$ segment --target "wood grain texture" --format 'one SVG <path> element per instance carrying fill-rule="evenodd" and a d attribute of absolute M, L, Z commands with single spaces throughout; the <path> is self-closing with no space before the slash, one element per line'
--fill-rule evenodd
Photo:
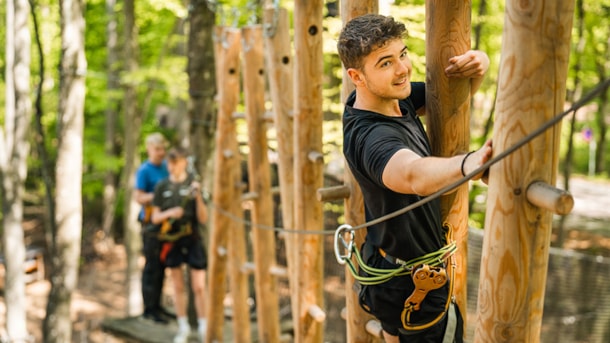
<path fill-rule="evenodd" d="M 552 219 L 552 212 L 531 205 L 526 199 L 526 189 L 531 182 L 537 180 L 555 184 L 558 155 L 558 143 L 560 127 L 556 126 L 492 167 L 490 171 L 489 186 L 478 300 L 478 312 L 475 342 L 539 342 L 543 307 Z M 506 1 L 505 22 L 497 105 L 497 117 L 494 129 L 494 150 L 500 152 L 505 150 L 532 130 L 563 110 L 574 2 L 567 0 L 549 0 L 527 1 Z"/>
<path fill-rule="evenodd" d="M 323 187 L 323 163 L 319 161 L 311 161 L 308 157 L 310 153 L 322 153 L 322 122 L 323 54 L 322 45 L 323 41 L 322 10 L 325 4 L 320 0 L 296 0 L 294 4 L 294 45 L 295 49 L 294 90 L 294 106 L 295 160 L 294 164 L 295 180 L 295 208 L 294 212 L 295 230 L 318 230 L 323 228 L 323 216 L 322 205 L 316 198 L 317 189 Z M 300 270 L 298 281 L 299 299 L 298 317 L 293 319 L 295 323 L 295 342 L 323 342 L 323 323 L 316 322 L 307 312 L 307 308 L 312 304 L 324 309 L 323 288 L 323 241 L 321 235 L 299 235 L 298 254 Z"/>
<path fill-rule="evenodd" d="M 280 335 L 279 320 L 279 300 L 277 290 L 277 278 L 271 274 L 271 269 L 276 265 L 275 254 L 269 254 L 276 251 L 275 234 L 273 230 L 266 230 L 256 226 L 273 227 L 274 223 L 270 168 L 268 156 L 268 146 L 264 99 L 266 73 L 263 49 L 263 29 L 261 25 L 253 25 L 242 28 L 242 40 L 243 56 L 242 65 L 244 72 L 245 103 L 248 134 L 248 173 L 249 191 L 258 194 L 256 198 L 251 201 L 251 212 L 254 262 L 256 267 L 254 272 L 255 278 L 256 304 L 257 318 L 259 330 L 259 341 L 272 343 L 279 342 Z"/>
<path fill-rule="evenodd" d="M 214 163 L 214 184 L 213 203 L 216 208 L 211 208 L 211 226 L 208 256 L 209 260 L 208 272 L 209 288 L 207 304 L 208 332 L 207 336 L 208 342 L 223 341 L 224 311 L 223 297 L 213 296 L 215 294 L 225 294 L 227 270 L 230 275 L 231 289 L 234 300 L 233 317 L 235 326 L 239 325 L 240 330 L 235 330 L 235 342 L 251 342 L 249 310 L 245 305 L 248 296 L 247 283 L 240 271 L 241 264 L 245 263 L 245 239 L 243 225 L 234 219 L 244 217 L 239 200 L 241 195 L 241 170 L 235 121 L 233 115 L 239 102 L 240 84 L 240 74 L 241 32 L 235 28 L 215 27 L 215 53 L 219 110 L 218 108 Z M 229 250 L 230 254 L 220 253 Z"/>
<path fill-rule="evenodd" d="M 288 13 L 285 8 L 276 9 L 272 7 L 265 10 L 265 25 L 276 25 L 265 32 L 265 52 L 268 69 L 269 89 L 271 97 L 277 143 L 279 186 L 283 228 L 294 229 L 294 122 L 293 117 L 294 95 L 292 90 L 294 86 L 293 78 L 294 68 L 294 60 L 291 39 Z M 289 233 L 284 235 L 288 268 L 288 273 L 291 295 L 292 317 L 296 319 L 300 292 L 298 288 L 298 276 L 301 270 L 298 263 L 297 246 L 299 239 L 299 235 Z"/>
<path fill-rule="evenodd" d="M 347 342 L 362 343 L 382 342 L 380 338 L 374 336 L 367 332 L 366 325 L 369 321 L 374 320 L 373 316 L 367 313 L 359 306 L 358 293 L 352 289 L 355 280 L 347 266 L 346 268 L 345 278 L 346 296 L 346 328 Z M 360 188 L 349 169 L 346 163 L 345 166 L 344 184 L 350 189 L 350 196 L 344 201 L 346 223 L 354 226 L 359 225 L 365 222 L 363 198 Z M 347 0 L 341 2 L 341 15 L 344 26 L 350 20 L 356 17 L 369 13 L 378 13 L 378 0 Z M 347 75 L 344 70 L 343 76 L 342 93 L 343 102 L 355 87 Z M 356 231 L 355 240 L 356 246 L 360 247 L 364 241 L 366 232 L 364 229 Z"/>
<path fill-rule="evenodd" d="M 427 128 L 431 143 L 433 155 L 447 157 L 469 151 L 470 129 L 470 79 L 448 79 L 444 72 L 450 58 L 470 50 L 470 23 L 471 1 L 455 0 L 450 1 L 438 0 L 427 0 L 426 5 L 426 104 Z M 459 249 L 455 255 L 456 269 L 454 284 L 454 295 L 464 320 L 464 328 L 467 323 L 467 292 L 468 218 L 468 185 L 462 185 L 454 193 L 441 197 L 442 219 L 453 227 L 453 237 Z"/>

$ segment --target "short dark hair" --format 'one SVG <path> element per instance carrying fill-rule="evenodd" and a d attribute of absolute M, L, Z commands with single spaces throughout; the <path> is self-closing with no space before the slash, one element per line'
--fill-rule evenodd
<path fill-rule="evenodd" d="M 373 51 L 390 41 L 396 39 L 404 39 L 407 35 L 407 30 L 404 24 L 395 21 L 393 17 L 374 14 L 368 14 L 354 18 L 349 21 L 343 29 L 338 39 L 337 48 L 339 56 L 345 69 L 351 68 L 362 69 L 362 60 Z"/>
<path fill-rule="evenodd" d="M 186 159 L 188 156 L 188 154 L 187 150 L 181 147 L 172 147 L 168 152 L 167 157 L 169 161 L 175 161 L 181 158 L 182 158 Z"/>

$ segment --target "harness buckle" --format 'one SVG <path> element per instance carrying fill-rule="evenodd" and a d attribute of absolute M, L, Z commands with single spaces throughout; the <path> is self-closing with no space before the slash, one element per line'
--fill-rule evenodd
<path fill-rule="evenodd" d="M 334 252 L 337 262 L 342 265 L 345 265 L 347 259 L 351 259 L 354 246 L 355 234 L 353 229 L 352 231 L 352 226 L 348 224 L 343 224 L 336 229 L 334 236 Z M 343 246 L 344 254 L 341 254 L 340 249 L 339 242 Z M 349 241 L 346 241 L 344 237 L 345 234 L 349 234 Z"/>

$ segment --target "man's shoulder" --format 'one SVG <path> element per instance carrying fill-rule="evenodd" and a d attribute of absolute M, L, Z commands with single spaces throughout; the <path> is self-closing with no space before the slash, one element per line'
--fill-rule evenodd
<path fill-rule="evenodd" d="M 149 160 L 145 160 L 145 161 L 141 163 L 139 167 L 137 169 L 138 172 L 150 170 L 152 165 Z"/>

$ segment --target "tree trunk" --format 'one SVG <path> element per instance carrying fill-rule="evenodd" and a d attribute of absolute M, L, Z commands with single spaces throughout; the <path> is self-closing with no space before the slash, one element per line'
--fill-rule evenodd
<path fill-rule="evenodd" d="M 116 0 L 106 0 L 106 15 L 108 19 L 106 26 L 107 46 L 107 74 L 108 76 L 107 87 L 108 94 L 113 94 L 120 88 L 117 64 L 119 60 L 117 52 L 118 44 L 117 17 L 115 8 Z M 112 242 L 112 229 L 115 217 L 117 186 L 117 182 L 118 174 L 113 170 L 107 170 L 104 181 L 103 206 L 102 229 L 106 242 Z M 107 156 L 115 156 L 117 152 L 115 140 L 119 102 L 117 98 L 110 98 L 105 113 L 105 152 Z"/>
<path fill-rule="evenodd" d="M 8 338 L 13 342 L 28 342 L 28 334 L 26 326 L 26 304 L 24 266 L 25 254 L 24 233 L 22 228 L 24 183 L 27 176 L 27 160 L 29 153 L 28 132 L 31 115 L 30 85 L 30 33 L 28 25 L 29 5 L 27 0 L 9 0 L 7 4 L 6 25 L 6 110 L 5 117 L 6 141 L 2 141 L 3 148 L 0 174 L 2 181 L 1 189 L 3 212 L 3 234 L 2 239 L 5 269 L 5 282 L 4 297 L 6 304 L 6 322 Z"/>
<path fill-rule="evenodd" d="M 46 149 L 46 136 L 42 121 L 44 111 L 43 110 L 42 102 L 43 86 L 45 71 L 45 57 L 40 39 L 39 28 L 35 5 L 33 2 L 30 7 L 34 32 L 38 56 L 38 69 L 40 78 L 35 92 L 36 96 L 35 105 L 35 124 L 36 130 L 34 140 L 38 156 L 34 157 L 40 160 L 40 172 L 42 176 L 45 190 L 46 213 L 45 222 L 45 241 L 48 246 L 52 245 L 52 238 L 56 230 L 56 223 L 54 219 L 55 209 L 54 196 L 54 181 L 52 177 L 49 154 Z M 47 257 L 49 255 L 47 250 Z"/>
<path fill-rule="evenodd" d="M 382 341 L 382 339 L 368 333 L 366 329 L 366 325 L 370 320 L 375 320 L 373 316 L 365 312 L 359 304 L 358 296 L 358 292 L 351 290 L 356 281 L 350 271 L 348 266 L 345 266 L 345 273 L 346 299 L 346 338 L 348 342 L 359 343 L 369 343 Z M 365 223 L 363 196 L 360 188 L 346 164 L 345 163 L 344 183 L 350 190 L 350 196 L 344 200 L 345 214 L 345 223 L 354 226 Z M 359 16 L 369 13 L 378 13 L 379 9 L 378 1 L 370 0 L 350 0 L 348 1 L 341 1 L 341 7 L 340 11 L 343 24 L 344 25 L 352 19 Z M 344 69 L 343 72 L 343 81 L 341 91 L 341 98 L 343 103 L 354 89 L 354 85 L 350 80 Z M 365 239 L 366 234 L 365 230 L 356 230 L 354 241 L 359 249 Z"/>
<path fill-rule="evenodd" d="M 205 187 L 210 190 L 213 178 L 211 164 L 213 157 L 216 123 L 216 114 L 217 110 L 214 99 L 216 92 L 216 77 L 213 44 L 213 29 L 215 22 L 215 13 L 210 9 L 207 1 L 191 0 L 190 27 L 188 42 L 188 68 L 190 101 L 188 110 L 190 125 L 190 145 L 191 151 L 196 157 L 196 167 L 202 177 Z"/>
<path fill-rule="evenodd" d="M 446 61 L 454 55 L 462 54 L 470 49 L 470 19 L 471 5 L 470 1 L 457 2 L 449 5 L 444 1 L 436 1 L 428 0 L 426 6 L 426 117 L 432 152 L 434 156 L 450 157 L 468 151 L 470 142 L 470 108 L 471 88 L 469 79 L 449 79 L 445 77 L 443 71 L 446 66 Z M 452 260 L 455 264 L 455 276 L 453 282 L 453 295 L 464 320 L 464 327 L 467 327 L 467 317 L 468 215 L 468 185 L 464 184 L 451 193 L 441 197 L 441 207 L 442 223 L 448 223 L 452 228 L 452 234 L 458 248 Z"/>
<path fill-rule="evenodd" d="M 294 90 L 294 134 L 295 152 L 294 169 L 295 175 L 294 230 L 312 230 L 323 226 L 323 211 L 321 202 L 317 200 L 316 191 L 323 186 L 322 124 L 323 120 L 322 95 L 323 77 L 323 32 L 322 17 L 323 0 L 309 1 L 300 0 L 295 2 L 294 13 L 294 45 L 295 51 Z M 323 286 L 324 260 L 323 241 L 320 235 L 302 235 L 301 242 L 297 247 L 298 264 L 301 268 L 297 282 L 298 288 L 293 288 L 290 292 L 298 292 L 298 303 L 294 310 L 299 316 L 293 319 L 295 330 L 294 341 L 298 343 L 318 343 L 323 341 L 323 322 L 321 316 L 316 315 L 317 310 L 324 308 Z"/>
<path fill-rule="evenodd" d="M 596 167 L 595 172 L 597 174 L 601 174 L 605 171 L 606 149 L 606 134 L 608 126 L 606 122 L 606 115 L 608 112 L 609 105 L 608 98 L 608 87 L 604 92 L 600 94 L 599 108 L 596 114 L 596 119 L 598 127 L 599 133 L 596 143 L 597 148 L 595 154 Z"/>
<path fill-rule="evenodd" d="M 474 33 L 473 35 L 474 37 L 474 42 L 472 47 L 475 51 L 480 49 L 480 43 L 482 36 L 482 29 L 483 27 L 482 20 L 478 20 L 480 21 L 475 25 L 473 29 Z M 479 19 L 487 14 L 487 0 L 480 0 L 477 17 L 478 15 Z"/>
<path fill-rule="evenodd" d="M 84 34 L 85 26 L 83 1 L 72 1 L 60 0 L 62 54 L 60 62 L 60 92 L 58 114 L 58 156 L 56 168 L 56 209 L 57 231 L 53 239 L 51 263 L 52 267 L 51 286 L 43 329 L 45 342 L 71 342 L 72 322 L 70 316 L 71 297 L 77 285 L 82 229 L 82 188 L 83 138 L 86 61 L 84 49 L 85 45 Z"/>
<path fill-rule="evenodd" d="M 273 226 L 273 201 L 271 190 L 270 166 L 268 156 L 268 144 L 266 128 L 264 98 L 266 72 L 264 66 L 263 41 L 263 30 L 261 25 L 250 25 L 242 28 L 242 49 L 243 53 L 242 66 L 244 78 L 244 90 L 246 117 L 248 133 L 248 165 L 249 191 L 257 195 L 251 201 L 252 240 L 255 269 L 254 267 L 256 302 L 256 309 L 260 342 L 277 343 L 280 335 L 277 286 L 277 278 L 271 274 L 271 269 L 277 265 L 274 252 L 276 252 L 275 231 L 261 229 L 257 226 L 269 227 Z"/>
<path fill-rule="evenodd" d="M 558 124 L 490 168 L 488 197 L 478 294 L 477 321 L 474 342 L 540 342 L 540 338 L 552 222 L 552 213 L 529 202 L 527 195 L 528 186 L 534 181 L 543 181 L 550 185 L 555 185 L 560 139 L 560 125 Z M 574 5 L 573 1 L 544 0 L 536 2 L 506 1 L 501 65 L 499 83 L 496 125 L 494 129 L 494 151 L 505 151 L 528 133 L 550 119 L 563 109 L 564 102 Z"/>
<path fill-rule="evenodd" d="M 583 0 L 577 0 L 575 6 L 575 12 L 576 26 L 578 34 L 578 42 L 576 46 L 575 56 L 575 60 L 573 68 L 574 80 L 574 89 L 569 93 L 568 100 L 572 104 L 579 99 L 582 93 L 582 85 L 580 77 L 580 73 L 582 66 L 582 57 L 586 42 L 584 27 L 585 28 L 584 16 L 585 16 Z M 564 189 L 569 192 L 569 183 L 571 174 L 573 155 L 573 142 L 576 120 L 576 112 L 572 116 L 570 123 L 567 148 L 564 160 L 563 176 L 564 182 Z M 564 237 L 564 228 L 566 216 L 561 216 L 556 232 L 556 240 L 553 245 L 559 248 L 563 247 Z"/>
<path fill-rule="evenodd" d="M 142 113 L 138 110 L 137 102 L 136 85 L 129 82 L 125 83 L 125 92 L 123 105 L 125 122 L 125 163 L 123 176 L 125 195 L 125 215 L 124 222 L 125 234 L 124 241 L 127 257 L 127 314 L 132 316 L 139 314 L 142 310 L 141 281 L 138 263 L 141 247 L 140 229 L 137 220 L 139 206 L 133 198 L 133 188 L 135 175 L 135 166 L 140 163 L 137 151 L 137 144 L 140 138 L 140 131 L 142 123 Z M 124 68 L 127 75 L 136 71 L 138 66 L 137 59 L 137 28 L 135 24 L 135 7 L 134 0 L 124 0 L 124 54 L 123 59 L 125 64 Z"/>

